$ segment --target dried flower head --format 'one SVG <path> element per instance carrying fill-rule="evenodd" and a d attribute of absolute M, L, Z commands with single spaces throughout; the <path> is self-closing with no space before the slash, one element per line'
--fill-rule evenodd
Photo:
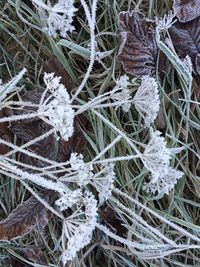
<path fill-rule="evenodd" d="M 50 74 L 45 73 L 44 76 L 44 81 L 46 85 L 46 89 L 44 93 L 48 91 L 51 93 L 50 97 L 40 103 L 40 106 L 38 110 L 39 113 L 44 113 L 45 115 L 40 118 L 44 120 L 44 121 L 51 125 L 55 130 L 55 132 L 59 132 L 60 136 L 66 141 L 73 135 L 74 129 L 74 120 L 75 114 L 73 109 L 72 108 L 71 104 L 71 100 L 66 88 L 65 88 L 63 84 L 60 83 L 60 77 L 54 77 L 54 73 L 50 73 Z"/>
<path fill-rule="evenodd" d="M 77 153 L 71 153 L 70 159 L 69 161 L 71 165 L 72 169 L 72 170 L 76 171 L 75 177 L 76 177 L 75 183 L 76 182 L 80 187 L 87 185 L 90 181 L 93 176 L 94 175 L 92 171 L 93 169 L 92 165 L 85 165 L 84 161 L 83 160 L 83 155 L 81 154 L 78 155 Z"/>
<path fill-rule="evenodd" d="M 60 195 L 62 195 L 61 198 L 58 199 L 55 203 L 60 209 L 61 211 L 68 210 L 66 209 L 70 208 L 77 203 L 79 198 L 80 198 L 81 194 L 81 190 L 79 189 L 73 191 L 69 190 L 68 192 L 64 192 Z"/>
<path fill-rule="evenodd" d="M 176 170 L 171 167 L 168 167 L 168 171 L 166 175 L 161 176 L 161 174 L 155 181 L 155 179 L 151 177 L 150 179 L 151 179 L 149 183 L 144 185 L 144 190 L 155 195 L 156 194 L 169 194 L 170 190 L 172 190 L 176 184 L 179 179 L 182 178 L 183 174 L 183 172 L 179 171 Z"/>
<path fill-rule="evenodd" d="M 157 116 L 157 114 L 159 110 L 159 104 L 160 106 L 158 87 L 156 80 L 153 77 L 145 76 L 141 79 L 143 81 L 137 91 L 133 100 L 136 109 L 140 115 L 144 118 L 145 126 L 146 127 L 150 127 L 150 124 L 153 123 Z"/>
<path fill-rule="evenodd" d="M 153 181 L 156 181 L 161 176 L 163 176 L 167 174 L 170 163 L 170 160 L 172 155 L 170 151 L 171 150 L 166 147 L 166 142 L 164 138 L 159 135 L 162 134 L 158 131 L 153 131 L 151 128 L 150 134 L 151 138 L 143 153 L 142 160 L 146 168 L 151 171 L 153 179 Z"/>
<path fill-rule="evenodd" d="M 99 194 L 98 195 L 99 199 L 99 203 L 101 204 L 111 196 L 113 188 L 114 188 L 114 182 L 116 178 L 116 176 L 114 170 L 114 164 L 109 164 L 111 163 L 102 165 L 102 168 L 100 172 L 95 175 L 94 176 L 91 183 L 96 189 Z"/>
<path fill-rule="evenodd" d="M 121 106 L 124 111 L 124 112 L 128 112 L 131 106 L 131 98 L 132 100 L 128 86 L 129 87 L 131 84 L 131 82 L 129 82 L 129 78 L 127 75 L 123 75 L 116 81 L 116 85 L 114 89 L 113 88 L 113 93 L 111 93 L 111 99 L 115 101 L 116 103 L 120 103 L 117 106 L 118 109 Z"/>
<path fill-rule="evenodd" d="M 90 192 L 86 191 L 79 197 L 76 203 L 76 208 L 73 214 L 66 218 L 63 224 L 63 233 L 67 240 L 67 248 L 63 251 L 62 258 L 63 264 L 66 264 L 67 261 L 71 260 L 75 257 L 77 252 L 84 247 L 90 242 L 92 237 L 92 233 L 96 226 L 97 212 L 97 202 L 94 197 Z"/>
<path fill-rule="evenodd" d="M 74 14 L 77 10 L 74 6 L 74 0 L 59 0 L 56 4 L 52 6 L 49 0 L 48 1 L 44 0 L 32 0 L 33 3 L 36 7 L 41 17 L 41 18 L 45 20 L 46 27 L 44 27 L 44 30 L 51 36 L 55 37 L 59 34 L 63 37 L 67 37 L 67 32 L 71 32 L 75 29 L 72 25 Z"/>

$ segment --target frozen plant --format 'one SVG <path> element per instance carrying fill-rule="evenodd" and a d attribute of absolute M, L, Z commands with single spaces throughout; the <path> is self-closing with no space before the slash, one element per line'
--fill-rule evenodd
<path fill-rule="evenodd" d="M 144 119 L 145 127 L 150 127 L 150 124 L 154 122 L 157 116 L 159 110 L 160 102 L 159 97 L 158 86 L 156 81 L 155 78 L 147 76 L 143 76 L 141 80 L 141 84 L 136 93 L 133 100 L 135 107 L 138 112 Z"/>
<path fill-rule="evenodd" d="M 58 2 L 54 5 L 53 6 L 49 0 L 32 0 L 33 3 L 36 7 L 41 17 L 46 25 L 43 29 L 45 31 L 51 36 L 55 37 L 59 34 L 63 37 L 67 37 L 67 32 L 71 32 L 74 30 L 74 26 L 72 26 L 72 25 L 74 14 L 77 10 L 74 6 L 74 0 L 58 0 Z"/>
<path fill-rule="evenodd" d="M 175 15 L 171 12 L 173 11 L 169 12 L 169 14 L 165 14 L 160 20 L 158 18 L 156 19 L 157 27 L 160 27 L 158 28 L 162 31 L 167 31 L 177 20 L 175 19 L 174 21 Z"/>
<path fill-rule="evenodd" d="M 89 244 L 91 240 L 93 231 L 95 229 L 97 221 L 97 202 L 94 197 L 93 194 L 88 191 L 82 192 L 80 190 L 80 194 L 74 206 L 74 212 L 66 218 L 63 223 L 63 239 L 67 237 L 67 247 L 63 250 L 62 259 L 64 265 L 68 260 L 73 260 L 77 252 L 82 248 Z"/>
<path fill-rule="evenodd" d="M 44 116 L 40 116 L 43 120 L 52 126 L 55 130 L 55 132 L 59 132 L 61 137 L 66 141 L 73 135 L 74 129 L 74 120 L 75 114 L 73 109 L 71 105 L 71 99 L 64 85 L 60 83 L 61 77 L 54 77 L 54 73 L 48 73 L 50 74 L 44 73 L 44 81 L 46 85 L 46 89 L 43 94 L 38 111 L 39 114 L 45 114 Z M 44 99 L 45 95 L 48 91 L 51 95 L 45 101 Z"/>
<path fill-rule="evenodd" d="M 161 194 L 159 193 L 165 194 L 169 194 L 169 193 L 175 186 L 178 180 L 183 177 L 183 172 L 179 171 L 176 170 L 171 167 L 168 167 L 168 171 L 166 175 L 161 175 L 155 180 L 154 178 L 150 180 L 151 181 L 143 186 L 144 190 L 155 195 L 156 194 Z"/>
<path fill-rule="evenodd" d="M 116 176 L 114 170 L 114 164 L 110 163 L 106 163 L 102 165 L 102 167 L 101 171 L 97 173 L 91 181 L 91 183 L 96 189 L 98 193 L 99 203 L 101 204 L 105 201 L 109 199 L 112 194 L 112 191 L 114 187 L 114 182 L 116 178 Z"/>
<path fill-rule="evenodd" d="M 6 97 L 9 93 L 13 92 L 16 88 L 15 89 L 16 84 L 20 81 L 26 72 L 27 71 L 26 68 L 23 68 L 19 73 L 19 74 L 12 78 L 10 81 L 3 85 L 2 82 L 2 80 L 0 80 L 0 102 L 2 102 Z"/>
<path fill-rule="evenodd" d="M 154 131 L 151 127 L 150 132 L 150 136 L 151 138 L 143 153 L 141 157 L 141 159 L 146 168 L 152 173 L 152 177 L 153 181 L 157 181 L 157 180 L 161 175 L 162 177 L 168 173 L 169 166 L 170 164 L 170 160 L 172 155 L 170 151 L 171 150 L 166 147 L 166 142 L 164 138 L 165 137 L 159 136 L 162 134 L 158 131 Z"/>
<path fill-rule="evenodd" d="M 119 104 L 115 107 L 119 108 L 121 105 L 124 112 L 128 112 L 131 106 L 131 98 L 132 100 L 129 89 L 128 87 L 131 85 L 131 81 L 130 83 L 129 78 L 127 75 L 124 75 L 117 79 L 115 88 L 114 88 L 112 93 L 111 94 L 111 99 L 113 99 L 117 105 L 117 103 Z"/>
<path fill-rule="evenodd" d="M 90 180 L 93 176 L 94 175 L 92 171 L 93 169 L 92 165 L 85 165 L 84 161 L 83 160 L 83 155 L 81 154 L 78 155 L 77 153 L 71 153 L 70 159 L 69 161 L 71 165 L 72 170 L 76 172 L 75 175 L 75 182 L 81 187 L 87 185 L 90 181 Z"/>
<path fill-rule="evenodd" d="M 80 198 L 81 192 L 81 190 L 79 189 L 77 189 L 73 191 L 69 190 L 68 192 L 65 191 L 61 193 L 62 197 L 57 200 L 56 200 L 55 204 L 59 207 L 61 211 L 67 210 L 67 209 L 72 207 L 73 205 L 77 203 L 79 198 Z"/>

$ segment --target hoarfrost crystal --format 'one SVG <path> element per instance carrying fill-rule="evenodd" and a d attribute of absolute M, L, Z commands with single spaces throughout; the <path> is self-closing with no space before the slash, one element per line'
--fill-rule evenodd
<path fill-rule="evenodd" d="M 70 161 L 71 166 L 74 171 L 77 171 L 76 179 L 76 183 L 80 186 L 84 186 L 88 184 L 93 175 L 92 171 L 93 169 L 92 165 L 85 165 L 84 161 L 83 160 L 83 156 L 82 154 L 72 153 L 69 161 Z"/>
<path fill-rule="evenodd" d="M 163 176 L 159 176 L 157 180 L 151 179 L 150 182 L 143 187 L 145 191 L 150 192 L 155 195 L 157 192 L 157 194 L 161 193 L 165 194 L 169 194 L 169 191 L 173 189 L 179 179 L 182 178 L 183 174 L 183 172 L 179 171 L 176 170 L 171 167 L 168 168 L 168 172 L 167 174 Z"/>
<path fill-rule="evenodd" d="M 160 106 L 158 87 L 156 80 L 153 78 L 148 76 L 144 76 L 141 80 L 143 81 L 137 91 L 133 100 L 136 109 L 140 115 L 144 118 L 145 126 L 146 127 L 150 127 L 150 124 L 153 123 L 157 116 L 157 114 L 159 110 L 159 104 Z"/>
<path fill-rule="evenodd" d="M 143 162 L 146 168 L 150 170 L 152 174 L 153 181 L 155 181 L 161 176 L 165 176 L 168 172 L 168 168 L 170 164 L 170 160 L 172 155 L 170 151 L 171 150 L 166 147 L 166 142 L 164 138 L 159 135 L 162 134 L 158 131 L 154 131 L 150 129 L 151 138 L 147 146 L 146 147 L 142 157 Z"/>
<path fill-rule="evenodd" d="M 98 191 L 99 195 L 99 200 L 100 204 L 102 203 L 110 197 L 112 193 L 112 191 L 114 187 L 114 182 L 116 178 L 116 176 L 114 170 L 114 164 L 104 164 L 106 165 L 102 166 L 102 170 L 94 176 L 94 178 L 91 183 L 96 189 Z"/>
<path fill-rule="evenodd" d="M 58 199 L 55 203 L 58 207 L 59 206 L 61 211 L 68 209 L 66 208 L 71 208 L 73 205 L 77 203 L 79 198 L 80 198 L 81 194 L 81 190 L 79 189 L 72 191 L 66 192 L 65 195 L 63 191 L 62 197 Z"/>
<path fill-rule="evenodd" d="M 77 210 L 73 211 L 75 212 L 65 220 L 64 223 L 63 230 L 64 228 L 64 233 L 68 240 L 67 245 L 67 250 L 66 248 L 63 252 L 62 257 L 63 264 L 66 264 L 68 260 L 73 260 L 73 259 L 76 255 L 76 253 L 86 246 L 90 242 L 92 237 L 92 233 L 96 226 L 97 220 L 96 222 L 97 214 L 97 202 L 94 197 L 90 192 L 86 191 L 82 197 L 77 200 Z"/>
<path fill-rule="evenodd" d="M 63 84 L 60 83 L 60 77 L 54 77 L 54 73 L 50 73 L 50 74 L 45 73 L 44 77 L 44 81 L 46 85 L 46 90 L 50 92 L 51 96 L 47 98 L 48 99 L 41 103 L 38 112 L 45 113 L 44 117 L 41 116 L 41 120 L 42 119 L 46 122 L 54 127 L 55 131 L 60 133 L 60 135 L 66 142 L 73 135 L 74 129 L 74 121 L 75 113 L 71 105 L 71 100 L 66 88 L 65 88 Z"/>
<path fill-rule="evenodd" d="M 51 1 L 39 0 L 32 0 L 33 4 L 35 4 L 36 7 L 41 17 L 41 18 L 45 19 L 45 22 L 46 26 L 44 29 L 48 34 L 54 36 L 52 37 L 56 37 L 59 33 L 62 37 L 66 37 L 67 36 L 67 32 L 71 32 L 75 29 L 72 25 L 74 14 L 77 10 L 74 6 L 74 0 L 59 0 L 56 4 L 52 6 L 50 2 Z"/>
<path fill-rule="evenodd" d="M 111 95 L 111 99 L 112 99 L 118 103 L 119 101 L 119 106 L 118 104 L 117 108 L 121 106 L 124 111 L 124 112 L 128 112 L 131 106 L 131 98 L 132 100 L 128 86 L 132 84 L 129 81 L 129 77 L 125 75 L 123 75 L 116 81 L 116 85 L 114 89 L 113 88 L 113 92 Z"/>

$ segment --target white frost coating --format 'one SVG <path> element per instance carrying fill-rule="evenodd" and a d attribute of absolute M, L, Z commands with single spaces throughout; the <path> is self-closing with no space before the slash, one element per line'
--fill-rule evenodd
<path fill-rule="evenodd" d="M 42 19 L 46 19 L 45 20 L 46 27 L 43 28 L 49 35 L 55 37 L 59 34 L 63 37 L 67 37 L 67 32 L 71 32 L 74 30 L 74 26 L 72 26 L 72 25 L 74 14 L 77 10 L 74 6 L 74 0 L 59 0 L 56 4 L 52 6 L 50 2 L 51 1 L 41 0 L 32 0 L 33 4 L 35 4 L 36 7 Z"/>
<path fill-rule="evenodd" d="M 141 80 L 143 81 L 137 91 L 133 100 L 136 109 L 140 115 L 144 118 L 145 126 L 146 127 L 150 127 L 150 124 L 154 122 L 157 116 L 159 110 L 160 102 L 159 97 L 158 86 L 156 80 L 153 78 L 148 76 L 144 76 Z"/>
<path fill-rule="evenodd" d="M 0 80 L 0 101 L 2 101 L 6 98 L 7 94 L 8 94 L 14 91 L 15 89 L 16 84 L 21 80 L 23 76 L 26 72 L 27 71 L 26 68 L 23 68 L 19 73 L 19 74 L 14 77 L 7 83 L 3 85 L 2 82 L 2 80 Z"/>
<path fill-rule="evenodd" d="M 113 93 L 111 93 L 111 99 L 112 99 L 118 103 L 119 101 L 119 105 L 116 107 L 118 108 L 121 106 L 124 111 L 124 112 L 128 112 L 131 106 L 131 98 L 132 100 L 129 89 L 128 87 L 132 84 L 129 82 L 129 78 L 127 75 L 123 75 L 116 81 L 116 85 L 114 89 L 113 88 Z"/>
<path fill-rule="evenodd" d="M 169 194 L 170 190 L 172 190 L 176 184 L 179 179 L 182 178 L 183 174 L 183 172 L 179 171 L 176 170 L 171 167 L 168 167 L 168 171 L 166 175 L 160 176 L 156 180 L 154 179 L 150 180 L 150 182 L 149 183 L 144 185 L 143 189 L 149 193 L 156 194 L 162 193 L 165 194 Z"/>
<path fill-rule="evenodd" d="M 170 160 L 172 155 L 170 151 L 171 150 L 166 147 L 166 142 L 164 138 L 159 135 L 162 134 L 158 131 L 153 131 L 153 129 L 150 129 L 150 134 L 151 138 L 149 142 L 144 151 L 142 158 L 141 158 L 146 168 L 150 170 L 151 171 L 153 180 L 155 181 L 161 176 L 165 176 L 168 172 L 168 168 L 170 164 Z"/>
<path fill-rule="evenodd" d="M 99 194 L 98 195 L 99 199 L 99 203 L 102 204 L 104 201 L 109 199 L 112 194 L 112 191 L 114 187 L 114 182 L 116 178 L 116 176 L 114 170 L 114 164 L 107 163 L 102 166 L 102 170 L 93 177 L 92 184 L 96 189 Z"/>
<path fill-rule="evenodd" d="M 73 170 L 76 171 L 77 171 L 76 179 L 76 183 L 81 187 L 87 185 L 90 181 L 90 180 L 93 176 L 94 175 L 92 171 L 93 169 L 92 165 L 85 165 L 83 160 L 83 156 L 82 154 L 72 153 L 69 161 Z"/>
<path fill-rule="evenodd" d="M 94 197 L 90 192 L 86 191 L 78 200 L 76 204 L 77 208 L 72 215 L 66 218 L 64 222 L 63 228 L 64 234 L 68 240 L 67 247 L 63 252 L 62 257 L 62 261 L 65 265 L 68 261 L 73 260 L 76 255 L 76 253 L 86 246 L 86 245 L 90 243 L 92 236 L 93 230 L 95 229 L 97 221 L 97 202 Z"/>
<path fill-rule="evenodd" d="M 66 141 L 68 141 L 71 136 L 73 135 L 74 129 L 74 120 L 75 114 L 73 109 L 72 108 L 71 104 L 71 100 L 66 88 L 65 88 L 63 84 L 60 83 L 60 77 L 54 77 L 54 73 L 50 73 L 50 74 L 45 73 L 44 76 L 44 81 L 46 85 L 46 90 L 50 92 L 52 97 L 48 97 L 49 103 L 46 99 L 44 102 L 40 103 L 39 112 L 45 112 L 46 116 L 40 118 L 44 120 L 54 128 L 56 132 L 59 132 L 60 136 Z"/>

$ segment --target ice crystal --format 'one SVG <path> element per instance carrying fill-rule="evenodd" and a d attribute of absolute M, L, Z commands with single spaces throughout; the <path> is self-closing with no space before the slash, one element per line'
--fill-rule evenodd
<path fill-rule="evenodd" d="M 45 20 L 46 27 L 44 27 L 44 30 L 51 36 L 55 37 L 59 34 L 63 37 L 67 37 L 67 32 L 71 32 L 74 30 L 74 26 L 72 26 L 72 25 L 74 14 L 77 10 L 74 6 L 74 0 L 58 0 L 58 2 L 54 5 L 51 4 L 49 0 L 48 1 L 44 0 L 32 0 L 33 3 L 36 7 L 41 17 L 41 18 Z"/>
<path fill-rule="evenodd" d="M 67 248 L 63 251 L 62 258 L 63 264 L 66 264 L 66 262 L 73 259 L 78 251 L 86 246 L 90 242 L 92 237 L 92 233 L 96 226 L 97 220 L 96 222 L 97 216 L 97 202 L 94 197 L 90 192 L 86 191 L 82 196 L 82 197 L 78 199 L 76 204 L 77 208 L 71 216 L 67 217 L 64 223 L 63 229 L 64 233 L 68 240 L 67 244 Z"/>
<path fill-rule="evenodd" d="M 8 94 L 12 92 L 16 89 L 15 87 L 17 83 L 21 80 L 23 76 L 26 72 L 27 71 L 26 68 L 24 68 L 17 74 L 19 75 L 17 75 L 10 80 L 10 81 L 3 85 L 2 80 L 0 80 L 0 100 L 1 102 L 5 99 Z"/>
<path fill-rule="evenodd" d="M 116 81 L 116 85 L 114 89 L 113 88 L 113 92 L 111 95 L 111 99 L 112 99 L 118 103 L 120 104 L 116 107 L 118 108 L 121 106 L 124 111 L 124 112 L 128 112 L 131 106 L 131 98 L 132 100 L 128 86 L 129 87 L 131 84 L 131 82 L 129 82 L 129 78 L 127 75 L 123 75 Z"/>
<path fill-rule="evenodd" d="M 142 158 L 143 162 L 146 167 L 146 168 L 150 170 L 152 174 L 153 181 L 157 181 L 158 178 L 167 174 L 170 163 L 170 160 L 172 155 L 170 151 L 171 150 L 166 147 L 166 142 L 164 138 L 159 135 L 162 134 L 158 131 L 153 131 L 151 128 L 150 135 L 151 133 L 151 138 L 149 142 L 144 151 Z"/>
<path fill-rule="evenodd" d="M 50 74 L 45 73 L 44 77 L 44 81 L 46 85 L 46 90 L 48 90 L 51 94 L 51 96 L 47 98 L 49 99 L 41 103 L 38 111 L 45 114 L 44 117 L 40 117 L 44 120 L 54 128 L 57 133 L 58 131 L 60 135 L 66 142 L 73 135 L 74 129 L 74 120 L 75 114 L 73 109 L 72 108 L 71 104 L 71 100 L 66 88 L 65 88 L 63 84 L 60 83 L 60 77 L 54 77 L 54 73 L 50 73 Z"/>
<path fill-rule="evenodd" d="M 142 82 L 135 95 L 133 101 L 135 105 L 135 107 L 139 114 L 144 118 L 145 126 L 145 127 L 149 127 L 151 123 L 153 123 L 157 116 L 157 114 L 159 110 L 159 104 L 160 106 L 158 87 L 156 80 L 153 77 L 145 76 L 141 79 L 143 81 Z"/>
<path fill-rule="evenodd" d="M 158 18 L 156 22 L 160 30 L 165 31 L 167 31 L 176 21 L 175 19 L 174 21 L 175 15 L 171 12 L 168 13 L 170 14 L 165 14 L 162 19 L 159 20 Z"/>
<path fill-rule="evenodd" d="M 69 190 L 69 192 L 64 192 L 62 193 L 62 197 L 58 199 L 55 203 L 58 207 L 59 205 L 60 210 L 62 211 L 72 207 L 73 205 L 77 203 L 79 198 L 80 198 L 81 194 L 81 190 L 79 189 L 72 191 Z"/>
<path fill-rule="evenodd" d="M 102 170 L 98 173 L 97 174 L 92 181 L 92 185 L 95 187 L 99 194 L 99 196 L 98 194 L 100 204 L 104 202 L 106 200 L 111 196 L 113 188 L 114 188 L 114 182 L 116 178 L 116 176 L 114 170 L 114 164 L 105 164 L 102 166 Z"/>
<path fill-rule="evenodd" d="M 168 167 L 168 171 L 166 175 L 161 175 L 155 180 L 156 179 L 151 179 L 149 183 L 144 185 L 144 190 L 151 193 L 155 195 L 156 194 L 162 193 L 163 194 L 169 194 L 170 190 L 172 190 L 176 184 L 179 179 L 182 178 L 183 174 L 183 172 L 179 171 L 176 170 L 171 167 Z"/>
<path fill-rule="evenodd" d="M 76 183 L 80 186 L 84 186 L 88 184 L 93 175 L 92 171 L 93 169 L 92 165 L 85 165 L 84 161 L 83 160 L 83 156 L 82 154 L 72 153 L 70 158 L 70 162 L 71 166 L 74 171 L 77 171 L 76 178 Z"/>

